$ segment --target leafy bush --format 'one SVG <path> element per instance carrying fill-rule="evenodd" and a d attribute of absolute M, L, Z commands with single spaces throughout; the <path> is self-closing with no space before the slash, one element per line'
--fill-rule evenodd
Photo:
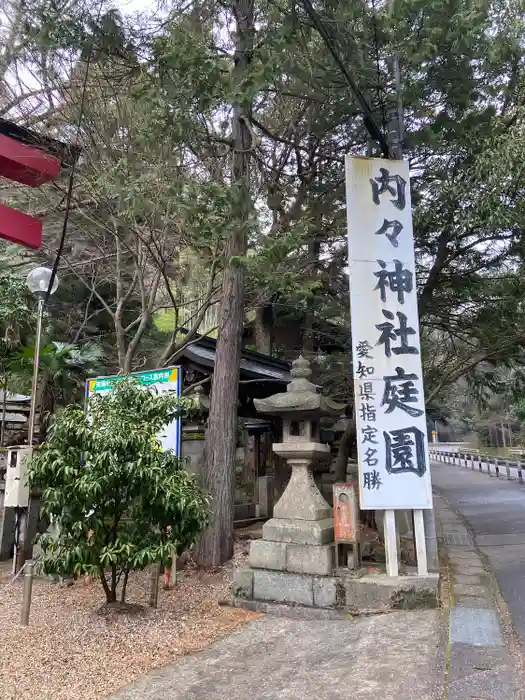
<path fill-rule="evenodd" d="M 32 458 L 29 468 L 30 485 L 42 490 L 42 514 L 51 518 L 58 527 L 57 536 L 41 536 L 42 556 L 38 564 L 44 572 L 65 575 L 86 573 L 100 578 L 108 602 L 117 601 L 117 589 L 121 581 L 121 602 L 125 600 L 128 572 L 142 569 L 154 563 L 165 562 L 174 554 L 180 554 L 194 543 L 208 523 L 208 500 L 193 476 L 184 470 L 182 461 L 171 452 L 162 450 L 159 442 L 154 436 L 176 417 L 192 407 L 188 401 L 168 394 L 157 395 L 141 387 L 136 380 L 127 379 L 117 384 L 113 392 L 92 398 L 88 416 L 79 406 L 69 406 L 55 418 L 47 440 Z"/>

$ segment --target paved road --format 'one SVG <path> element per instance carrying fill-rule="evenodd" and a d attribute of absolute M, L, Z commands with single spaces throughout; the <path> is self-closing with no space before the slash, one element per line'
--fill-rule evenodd
<path fill-rule="evenodd" d="M 509 481 L 459 467 L 433 462 L 432 467 L 433 485 L 465 519 L 473 531 L 476 544 L 487 557 L 509 608 L 514 624 L 525 648 L 525 485 L 521 485 L 516 481 Z"/>

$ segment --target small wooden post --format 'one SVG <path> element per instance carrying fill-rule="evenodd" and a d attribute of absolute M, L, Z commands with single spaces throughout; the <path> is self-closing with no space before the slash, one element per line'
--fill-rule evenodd
<path fill-rule="evenodd" d="M 416 548 L 418 575 L 423 576 L 428 575 L 428 568 L 426 546 L 423 512 L 421 509 L 413 510 L 414 520 L 414 525 Z"/>
<path fill-rule="evenodd" d="M 390 509 L 385 511 L 384 518 L 384 534 L 386 561 L 387 575 L 391 577 L 397 577 L 399 573 L 398 564 L 397 539 L 396 532 L 395 511 Z"/>
<path fill-rule="evenodd" d="M 175 586 L 177 582 L 177 570 L 176 566 L 177 562 L 177 556 L 175 553 L 172 557 L 172 563 L 170 577 L 170 584 L 171 586 Z"/>
<path fill-rule="evenodd" d="M 161 564 L 157 563 L 152 568 L 150 593 L 149 604 L 150 607 L 157 608 L 158 606 L 158 593 L 159 583 L 161 568 Z"/>
<path fill-rule="evenodd" d="M 23 593 L 21 612 L 21 625 L 28 626 L 29 622 L 32 592 L 33 574 L 33 562 L 30 560 L 25 563 L 25 569 Z"/>

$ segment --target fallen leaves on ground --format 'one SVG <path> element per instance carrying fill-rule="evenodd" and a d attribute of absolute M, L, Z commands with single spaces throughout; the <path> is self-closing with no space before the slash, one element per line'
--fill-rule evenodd
<path fill-rule="evenodd" d="M 159 608 L 155 610 L 146 607 L 143 612 L 132 614 L 99 614 L 105 598 L 99 581 L 80 581 L 69 587 L 40 579 L 35 579 L 29 628 L 19 625 L 22 582 L 0 583 L 0 699 L 5 700 L 70 700 L 100 700 L 153 668 L 172 662 L 182 655 L 199 650 L 221 637 L 235 630 L 258 615 L 241 610 L 217 605 L 228 593 L 232 565 L 210 572 L 190 568 L 179 573 L 176 587 L 169 591 L 159 590 Z M 146 571 L 130 576 L 127 601 L 147 606 L 150 587 L 150 573 Z M 239 543 L 234 560 L 236 566 L 243 561 L 245 545 Z"/>

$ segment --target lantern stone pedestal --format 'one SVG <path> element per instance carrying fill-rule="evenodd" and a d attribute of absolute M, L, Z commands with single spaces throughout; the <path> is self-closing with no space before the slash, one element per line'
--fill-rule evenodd
<path fill-rule="evenodd" d="M 319 419 L 321 415 L 340 415 L 344 407 L 317 393 L 317 389 L 309 380 L 311 373 L 309 362 L 301 357 L 292 366 L 292 380 L 285 393 L 254 402 L 259 413 L 283 416 L 283 442 L 272 446 L 275 452 L 286 460 L 291 469 L 291 477 L 283 494 L 274 508 L 273 517 L 263 525 L 263 538 L 250 543 L 249 568 L 237 571 L 234 576 L 233 592 L 235 596 L 259 600 L 306 605 L 333 605 L 335 598 L 335 584 L 332 578 L 334 549 L 334 526 L 331 508 L 318 489 L 312 473 L 313 467 L 330 459 L 330 447 L 319 442 Z M 324 589 L 325 583 L 330 590 L 328 594 Z"/>
<path fill-rule="evenodd" d="M 286 392 L 254 403 L 259 412 L 281 416 L 283 420 L 283 442 L 273 446 L 274 451 L 286 460 L 292 471 L 289 482 L 281 498 L 274 508 L 274 516 L 263 525 L 262 539 L 252 541 L 249 554 L 249 566 L 234 571 L 232 590 L 234 605 L 258 611 L 305 616 L 312 614 L 334 616 L 367 611 L 377 612 L 404 607 L 436 607 L 438 575 L 420 576 L 404 575 L 393 578 L 361 571 L 359 576 L 341 569 L 334 572 L 334 528 L 331 508 L 318 489 L 312 473 L 313 469 L 330 459 L 330 448 L 319 441 L 319 417 L 324 414 L 340 415 L 344 407 L 320 395 L 310 380 L 310 364 L 301 357 L 293 363 L 292 380 Z M 326 610 L 310 613 L 306 608 L 322 608 Z"/>
<path fill-rule="evenodd" d="M 290 480 L 285 491 L 274 509 L 274 517 L 263 525 L 263 539 L 251 542 L 249 561 L 250 567 L 316 575 L 330 575 L 333 567 L 333 524 L 332 511 L 319 491 L 313 478 L 311 466 L 314 461 L 326 458 L 329 453 L 329 447 L 319 443 L 305 442 L 291 442 L 274 445 L 275 452 L 286 459 L 292 470 Z"/>

